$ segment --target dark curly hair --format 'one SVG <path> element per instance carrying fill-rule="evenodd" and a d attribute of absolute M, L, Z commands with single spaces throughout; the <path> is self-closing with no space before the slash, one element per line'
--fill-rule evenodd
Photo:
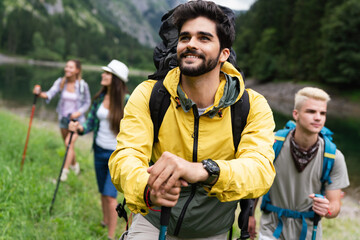
<path fill-rule="evenodd" d="M 201 16 L 210 19 L 216 23 L 216 30 L 220 43 L 220 49 L 231 48 L 235 38 L 235 30 L 233 25 L 227 15 L 222 11 L 220 7 L 213 2 L 209 1 L 197 0 L 193 0 L 195 1 L 190 1 L 184 4 L 179 5 L 175 10 L 173 14 L 173 23 L 177 28 L 179 32 L 184 23 L 189 20 L 194 19 Z"/>

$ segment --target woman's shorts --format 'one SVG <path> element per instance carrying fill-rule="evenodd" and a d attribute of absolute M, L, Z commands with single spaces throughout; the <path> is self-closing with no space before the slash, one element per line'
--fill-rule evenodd
<path fill-rule="evenodd" d="M 108 166 L 108 161 L 113 151 L 114 150 L 110 150 L 104 149 L 94 144 L 94 149 L 95 169 L 98 187 L 99 192 L 103 195 L 108 196 L 115 198 L 117 197 L 117 190 L 113 184 L 111 180 L 111 178 Z"/>
<path fill-rule="evenodd" d="M 61 117 L 60 121 L 59 122 L 59 127 L 64 129 L 68 129 L 69 122 L 69 118 L 67 117 Z"/>

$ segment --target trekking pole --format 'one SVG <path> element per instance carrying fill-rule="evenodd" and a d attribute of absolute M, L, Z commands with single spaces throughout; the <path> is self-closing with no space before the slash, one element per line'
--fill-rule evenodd
<path fill-rule="evenodd" d="M 238 226 L 240 229 L 240 238 L 237 238 L 237 240 L 246 239 L 250 238 L 250 235 L 248 231 L 248 227 L 249 217 L 253 215 L 252 213 L 253 211 L 255 199 L 242 199 L 238 202 L 240 202 L 240 205 L 241 211 L 238 217 Z"/>
<path fill-rule="evenodd" d="M 57 181 L 56 189 L 55 190 L 51 204 L 50 209 L 50 216 L 52 211 L 53 205 L 55 201 L 56 196 L 60 182 L 60 180 L 62 173 L 64 165 L 65 165 L 66 159 L 68 152 L 69 147 L 71 143 L 72 137 L 74 133 L 73 131 L 70 131 L 70 136 L 68 144 L 66 150 L 64 158 L 60 171 Z M 75 121 L 74 122 L 77 120 L 72 119 L 71 121 Z"/>
<path fill-rule="evenodd" d="M 30 119 L 29 126 L 28 128 L 26 140 L 22 157 L 21 165 L 21 169 L 20 170 L 22 171 L 25 159 L 27 148 L 28 143 L 30 134 L 30 132 L 32 124 L 32 120 L 34 115 L 36 102 L 38 95 L 39 94 L 34 94 L 34 98 L 32 108 Z M 40 85 L 35 85 L 35 88 L 40 88 Z"/>
<path fill-rule="evenodd" d="M 169 223 L 171 211 L 171 208 L 169 207 L 161 207 L 160 226 L 159 240 L 165 240 L 166 238 L 167 231 L 167 227 Z"/>
<path fill-rule="evenodd" d="M 315 212 L 313 223 L 313 227 L 312 240 L 316 240 L 316 236 L 318 224 L 320 220 L 320 216 L 316 213 Z M 324 196 L 320 194 L 315 194 L 315 197 L 322 198 L 324 198 Z"/>
<path fill-rule="evenodd" d="M 312 240 L 315 240 L 316 238 L 317 229 L 318 223 L 320 219 L 320 216 L 319 215 L 315 213 L 313 223 L 314 223 L 312 236 Z"/>

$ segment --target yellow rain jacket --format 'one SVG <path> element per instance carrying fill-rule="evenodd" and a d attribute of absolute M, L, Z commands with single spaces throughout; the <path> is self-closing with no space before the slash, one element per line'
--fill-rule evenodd
<path fill-rule="evenodd" d="M 129 208 L 133 213 L 142 213 L 155 226 L 159 228 L 160 224 L 160 213 L 148 210 L 144 200 L 144 192 L 149 176 L 147 169 L 151 161 L 155 163 L 164 151 L 170 152 L 186 160 L 200 162 L 205 159 L 211 159 L 217 162 L 220 168 L 220 175 L 215 185 L 210 189 L 205 189 L 197 184 L 182 188 L 179 200 L 176 206 L 172 208 L 171 217 L 168 229 L 168 234 L 186 238 L 214 236 L 228 231 L 234 222 L 234 214 L 239 198 L 257 198 L 265 194 L 272 184 L 275 176 L 275 170 L 273 164 L 274 154 L 272 146 L 274 142 L 274 123 L 272 111 L 264 97 L 255 91 L 248 89 L 250 108 L 246 125 L 242 133 L 240 142 L 236 154 L 232 137 L 231 116 L 230 106 L 239 100 L 245 90 L 242 76 L 230 63 L 226 62 L 221 69 L 220 84 L 215 96 L 214 105 L 205 110 L 204 114 L 199 117 L 196 106 L 186 95 L 182 90 L 179 83 L 180 75 L 180 69 L 176 68 L 170 71 L 164 80 L 164 85 L 171 96 L 171 102 L 159 130 L 159 142 L 153 145 L 153 124 L 150 116 L 149 103 L 151 92 L 156 81 L 150 80 L 143 82 L 135 89 L 127 103 L 124 112 L 124 117 L 121 122 L 117 148 L 111 156 L 109 162 L 109 167 L 113 183 L 118 190 L 124 193 Z M 175 96 L 180 99 L 181 107 L 177 107 Z M 220 110 L 222 114 L 217 114 Z"/>

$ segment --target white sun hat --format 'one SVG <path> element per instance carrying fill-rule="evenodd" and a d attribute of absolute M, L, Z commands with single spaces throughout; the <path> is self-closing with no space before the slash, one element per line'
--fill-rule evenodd
<path fill-rule="evenodd" d="M 128 76 L 129 70 L 127 66 L 123 63 L 115 59 L 113 59 L 107 66 L 103 66 L 102 68 L 103 70 L 111 73 L 118 77 L 125 82 L 128 82 Z"/>

